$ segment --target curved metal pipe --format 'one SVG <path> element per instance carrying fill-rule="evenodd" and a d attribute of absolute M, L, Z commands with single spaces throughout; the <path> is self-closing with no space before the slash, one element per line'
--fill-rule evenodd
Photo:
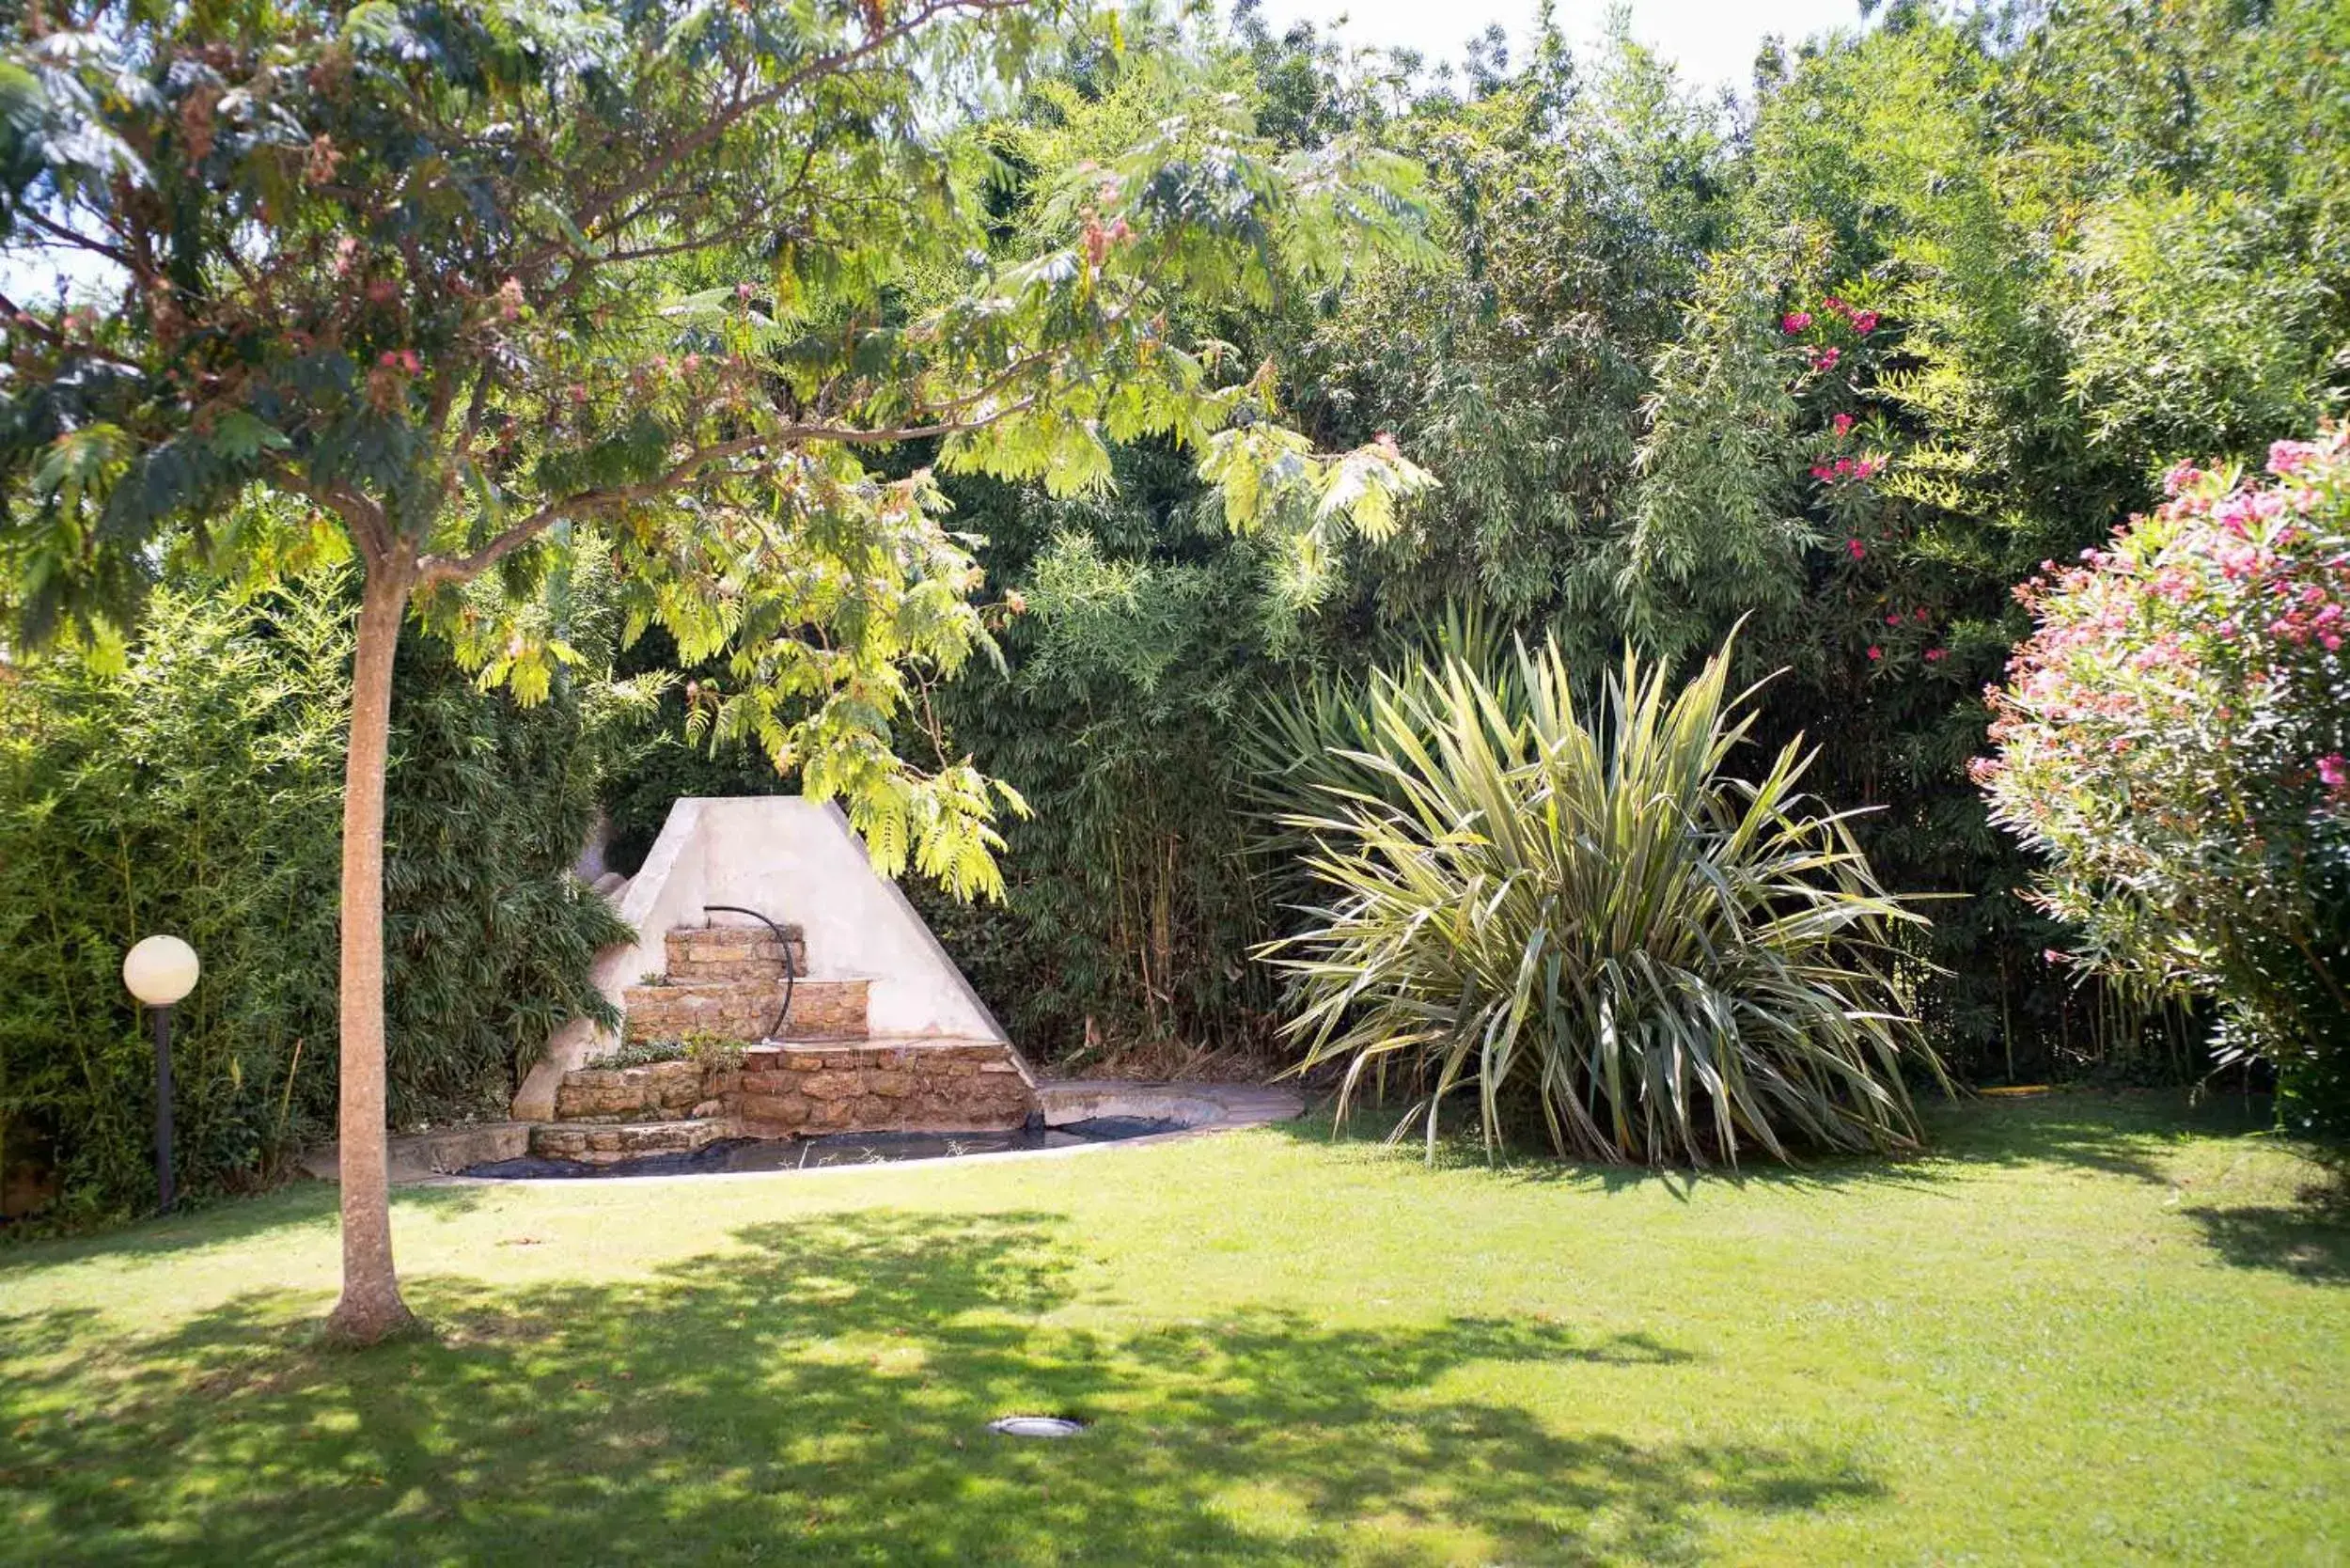
<path fill-rule="evenodd" d="M 761 920 L 776 937 L 782 951 L 785 984 L 782 1005 L 766 1038 L 781 1041 L 795 989 L 796 973 L 792 959 L 791 940 L 786 930 L 770 917 L 756 910 L 742 906 L 725 905 L 703 905 L 704 914 L 723 912 L 743 914 Z"/>

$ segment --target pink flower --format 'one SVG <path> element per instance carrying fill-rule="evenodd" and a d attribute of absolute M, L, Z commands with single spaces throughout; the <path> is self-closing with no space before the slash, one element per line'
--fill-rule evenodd
<path fill-rule="evenodd" d="M 1841 351 L 1833 346 L 1828 348 L 1811 351 L 1809 357 L 1811 368 L 1818 371 L 1832 370 L 1837 365 L 1841 356 Z"/>
<path fill-rule="evenodd" d="M 1849 434 L 1855 424 L 1854 417 L 1847 414 L 1839 413 L 1832 417 L 1831 426 L 1834 435 L 1840 439 Z"/>
<path fill-rule="evenodd" d="M 1825 464 L 1814 464 L 1810 469 L 1810 473 L 1813 478 L 1824 482 L 1830 480 L 1834 478 L 1833 470 Z"/>
<path fill-rule="evenodd" d="M 1782 320 L 1782 330 L 1785 334 L 1792 335 L 1799 334 L 1809 328 L 1812 322 L 1812 317 L 1808 313 L 1800 311 L 1788 313 Z"/>
<path fill-rule="evenodd" d="M 1879 315 L 1872 311 L 1861 311 L 1851 318 L 1852 326 L 1861 335 L 1866 336 L 1872 332 L 1879 323 Z"/>
<path fill-rule="evenodd" d="M 1847 540 L 1847 550 L 1851 558 L 1856 561 L 1865 557 L 1867 550 L 1863 542 L 1856 537 Z"/>
<path fill-rule="evenodd" d="M 1833 465 L 1835 474 L 1840 477 L 1850 476 L 1854 471 L 1855 465 L 1853 460 L 1849 458 L 1838 458 Z"/>
<path fill-rule="evenodd" d="M 2346 760 L 2342 754 L 2336 752 L 2319 759 L 2317 764 L 2318 777 L 2330 789 L 2342 789 L 2350 785 L 2350 760 Z"/>
<path fill-rule="evenodd" d="M 1883 656 L 1882 649 L 1875 645 L 1871 645 L 1867 651 L 1867 657 L 1872 661 L 1880 661 Z"/>
<path fill-rule="evenodd" d="M 1888 615 L 1885 619 L 1886 624 L 1889 626 L 1898 626 L 1902 624 L 1902 616 L 1897 612 Z"/>
<path fill-rule="evenodd" d="M 1936 648 L 1925 651 L 1924 659 L 1930 663 L 1937 663 L 1948 656 L 1948 649 Z"/>
<path fill-rule="evenodd" d="M 1838 296 L 1830 295 L 1825 297 L 1823 302 L 1824 308 L 1840 315 L 1844 314 L 1849 306 Z"/>
<path fill-rule="evenodd" d="M 2267 466 L 2272 473 L 2280 476 L 2288 476 L 2296 472 L 2318 455 L 2317 444 L 2280 440 L 2271 444 Z"/>
<path fill-rule="evenodd" d="M 1881 467 L 1880 460 L 1872 458 L 1862 458 L 1856 465 L 1855 472 L 1857 478 L 1865 479 L 1872 477 Z"/>
<path fill-rule="evenodd" d="M 1931 619 L 1929 608 L 1922 606 L 1918 606 L 1913 613 L 1913 619 L 1919 622 L 1923 623 Z"/>

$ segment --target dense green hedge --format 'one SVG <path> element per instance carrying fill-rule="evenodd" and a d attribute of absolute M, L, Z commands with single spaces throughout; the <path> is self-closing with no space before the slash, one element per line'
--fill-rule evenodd
<path fill-rule="evenodd" d="M 86 1221 L 151 1203 L 151 1048 L 118 978 L 123 950 L 139 935 L 172 931 L 195 944 L 205 969 L 175 1028 L 179 1178 L 197 1195 L 267 1179 L 303 1143 L 331 1133 L 336 1087 L 337 884 L 350 600 L 331 576 L 284 597 L 240 607 L 195 591 L 164 591 L 118 674 L 85 651 L 0 669 L 0 1111 L 1 1159 L 21 1208 L 40 1190 L 55 1190 L 63 1218 Z M 387 835 L 391 1113 L 399 1124 L 498 1112 L 522 1066 L 565 1016 L 598 1004 L 586 976 L 593 949 L 621 933 L 615 916 L 566 875 L 594 808 L 578 702 L 566 693 L 530 712 L 476 691 L 434 642 L 413 636 L 401 648 Z"/>

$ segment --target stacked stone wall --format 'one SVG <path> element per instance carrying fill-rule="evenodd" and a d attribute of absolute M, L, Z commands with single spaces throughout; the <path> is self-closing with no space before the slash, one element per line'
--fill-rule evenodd
<path fill-rule="evenodd" d="M 691 980 L 771 980 L 779 978 L 788 949 L 793 975 L 805 976 L 807 972 L 806 945 L 800 927 L 787 926 L 781 940 L 764 928 L 724 927 L 682 928 L 668 933 L 665 943 L 670 980 L 681 982 Z"/>
<path fill-rule="evenodd" d="M 752 1043 L 766 1038 L 785 1002 L 782 982 L 745 981 L 630 987 L 625 994 L 625 1036 L 631 1042 L 682 1040 L 702 1033 L 727 1041 Z M 784 1038 L 794 1040 L 860 1039 L 866 1035 L 868 980 L 798 981 L 784 1027 Z"/>
<path fill-rule="evenodd" d="M 1020 1127 L 1036 1106 L 1035 1096 L 1007 1047 L 997 1044 L 754 1048 L 744 1056 L 738 1105 L 744 1131 L 753 1136 L 811 1135 L 847 1131 L 998 1130 Z"/>

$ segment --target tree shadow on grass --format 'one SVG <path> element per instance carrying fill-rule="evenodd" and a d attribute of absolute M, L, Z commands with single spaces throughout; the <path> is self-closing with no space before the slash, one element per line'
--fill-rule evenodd
<path fill-rule="evenodd" d="M 1737 1166 L 1717 1165 L 1700 1169 L 1676 1167 L 1613 1166 L 1559 1157 L 1535 1143 L 1514 1143 L 1488 1157 L 1471 1114 L 1454 1125 L 1449 1114 L 1435 1149 L 1433 1169 L 1484 1171 L 1498 1181 L 1607 1193 L 1656 1189 L 1685 1202 L 1705 1189 L 1932 1188 L 1941 1180 L 1935 1168 L 1915 1159 L 1839 1153 L 1809 1155 L 1794 1162 L 1778 1162 L 1750 1150 Z M 1390 1137 L 1399 1112 L 1388 1106 L 1357 1107 L 1345 1123 L 1335 1126 L 1326 1104 L 1297 1120 L 1277 1125 L 1278 1132 L 1304 1144 L 1347 1148 L 1359 1154 L 1420 1164 L 1427 1160 L 1427 1146 L 1418 1120 L 1403 1138 Z"/>
<path fill-rule="evenodd" d="M 14 1267 L 48 1267 L 95 1257 L 155 1257 L 191 1249 L 220 1247 L 258 1236 L 307 1227 L 331 1230 L 338 1223 L 338 1188 L 332 1184 L 305 1179 L 255 1196 L 224 1196 L 183 1207 L 170 1215 L 153 1215 L 86 1234 L 60 1236 L 27 1235 L 0 1246 L 0 1278 Z M 472 1183 L 405 1184 L 395 1189 L 395 1201 L 403 1207 L 420 1207 L 446 1216 L 478 1208 L 492 1189 Z"/>
<path fill-rule="evenodd" d="M 2212 1208 L 2190 1211 L 2190 1216 L 2202 1231 L 2207 1244 L 2225 1261 L 2237 1267 L 2275 1270 L 2309 1281 L 2338 1286 L 2350 1284 L 2350 1225 L 2336 1209 L 2267 1205 Z"/>
<path fill-rule="evenodd" d="M 2185 1090 L 2108 1091 L 2079 1090 L 2017 1099 L 1919 1096 L 1927 1146 L 1915 1155 L 1810 1154 L 1789 1164 L 1752 1154 L 1734 1168 L 1684 1169 L 1607 1166 L 1559 1159 L 1530 1143 L 1488 1161 L 1471 1117 L 1465 1113 L 1438 1140 L 1438 1168 L 1487 1168 L 1505 1179 L 1593 1187 L 1608 1192 L 1658 1186 L 1684 1200 L 1709 1186 L 1738 1188 L 1929 1188 L 1946 1184 L 1966 1166 L 2067 1166 L 2158 1184 L 2170 1181 L 2161 1159 L 2167 1146 L 2191 1138 L 2265 1136 L 2272 1125 L 2265 1101 L 2217 1095 L 2193 1104 Z M 1399 1110 L 1386 1105 L 1360 1106 L 1335 1134 L 1327 1102 L 1281 1130 L 1305 1142 L 1349 1145 L 1367 1152 L 1386 1144 Z M 1425 1148 L 1417 1127 L 1394 1148 L 1395 1157 L 1418 1161 Z"/>
<path fill-rule="evenodd" d="M 0 1319 L 0 1431 L 14 1435 L 0 1469 L 0 1560 L 97 1562 L 649 1561 L 975 1562 L 1681 1561 L 1699 1557 L 1714 1515 L 1843 1505 L 1882 1490 L 1851 1458 L 1825 1450 L 1635 1441 L 1597 1427 L 1561 1433 L 1506 1401 L 1463 1397 L 1451 1378 L 1478 1366 L 1578 1369 L 1617 1406 L 1687 1354 L 1640 1336 L 1595 1336 L 1551 1325 L 1456 1319 L 1408 1326 L 1337 1326 L 1270 1308 L 1120 1332 L 1054 1323 L 1073 1292 L 1062 1221 L 1042 1213 L 923 1217 L 883 1210 L 742 1231 L 743 1250 L 688 1259 L 646 1280 L 498 1291 L 477 1279 L 421 1278 L 411 1294 L 442 1325 L 439 1339 L 353 1355 L 320 1351 L 305 1339 L 316 1301 L 277 1293 L 243 1298 L 157 1339 L 104 1341 L 71 1312 Z M 1025 1441 L 991 1435 L 985 1422 L 1006 1412 L 1073 1414 L 1093 1424 L 1074 1441 Z"/>
<path fill-rule="evenodd" d="M 2267 1100 L 2230 1094 L 2194 1097 L 2186 1090 L 2109 1090 L 2073 1088 L 2020 1098 L 1969 1098 L 1932 1107 L 1926 1119 L 1936 1154 L 1958 1163 L 2009 1166 L 2061 1164 L 2163 1185 L 2170 1181 L 2164 1155 L 2174 1147 L 2195 1139 L 2267 1137 L 2274 1125 Z"/>

